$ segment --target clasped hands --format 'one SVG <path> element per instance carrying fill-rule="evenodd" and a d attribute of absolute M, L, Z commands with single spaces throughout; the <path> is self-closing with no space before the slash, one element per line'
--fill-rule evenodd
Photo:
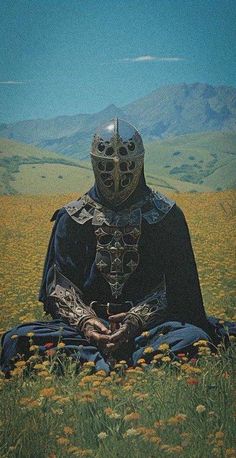
<path fill-rule="evenodd" d="M 107 328 L 101 321 L 98 317 L 89 318 L 85 323 L 83 331 L 87 339 L 91 342 L 95 343 L 107 351 L 112 352 L 116 351 L 123 343 L 128 341 L 129 339 L 138 335 L 139 331 L 139 327 L 134 325 L 131 321 L 127 320 L 123 321 L 127 317 L 127 313 L 120 313 L 118 314 L 109 316 L 110 328 Z"/>

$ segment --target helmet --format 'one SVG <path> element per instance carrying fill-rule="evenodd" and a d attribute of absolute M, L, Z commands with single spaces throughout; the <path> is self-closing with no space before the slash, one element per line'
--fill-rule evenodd
<path fill-rule="evenodd" d="M 104 198 L 115 206 L 117 206 L 126 201 L 136 188 L 143 168 L 144 158 L 144 148 L 141 136 L 134 126 L 123 120 L 115 118 L 100 128 L 95 134 L 93 138 L 92 145 L 91 157 L 96 183 L 100 192 Z"/>

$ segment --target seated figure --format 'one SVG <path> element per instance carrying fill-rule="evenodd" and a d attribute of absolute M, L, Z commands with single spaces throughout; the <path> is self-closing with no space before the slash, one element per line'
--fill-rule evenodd
<path fill-rule="evenodd" d="M 51 320 L 20 325 L 4 334 L 1 361 L 2 370 L 7 373 L 13 368 L 13 362 L 17 355 L 24 355 L 25 359 L 30 355 L 28 334 L 33 333 L 32 339 L 42 354 L 47 350 L 49 341 L 56 348 L 59 339 L 65 344 L 64 351 L 80 362 L 93 361 L 97 370 L 103 369 L 108 373 L 115 361 L 123 358 L 131 365 L 135 365 L 149 346 L 156 352 L 161 344 L 168 343 L 173 358 L 180 353 L 194 354 L 194 342 L 203 339 L 216 344 L 224 336 L 224 330 L 217 320 L 208 318 L 205 313 L 194 256 L 187 224 L 183 213 L 176 203 L 159 192 L 152 191 L 145 182 L 144 169 L 144 149 L 142 139 L 137 130 L 126 121 L 114 119 L 97 131 L 93 138 L 91 157 L 96 183 L 86 194 L 55 212 L 52 218 L 54 224 L 46 258 L 39 299 L 43 302 L 46 313 L 51 315 Z M 17 338 L 11 339 L 16 334 Z"/>

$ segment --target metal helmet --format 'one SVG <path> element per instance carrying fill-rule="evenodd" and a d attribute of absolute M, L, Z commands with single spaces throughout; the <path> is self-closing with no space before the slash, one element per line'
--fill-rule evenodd
<path fill-rule="evenodd" d="M 144 163 L 144 148 L 141 136 L 134 126 L 123 120 L 115 118 L 100 128 L 95 134 L 93 138 L 92 145 L 91 157 L 96 183 L 100 192 L 106 200 L 116 206 L 126 201 L 137 187 Z"/>

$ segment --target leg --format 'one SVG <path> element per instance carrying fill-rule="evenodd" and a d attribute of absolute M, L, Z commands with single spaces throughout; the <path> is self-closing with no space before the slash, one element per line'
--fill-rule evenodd
<path fill-rule="evenodd" d="M 95 363 L 95 369 L 109 371 L 109 367 L 96 347 L 92 345 L 73 327 L 68 325 L 60 320 L 54 320 L 47 322 L 37 322 L 29 323 L 17 326 L 3 335 L 2 341 L 1 370 L 7 373 L 14 367 L 13 359 L 18 357 L 16 355 L 24 355 L 26 360 L 31 354 L 29 348 L 30 344 L 29 340 L 32 339 L 33 344 L 39 346 L 39 353 L 43 355 L 49 348 L 57 347 L 58 341 L 64 342 L 65 346 L 63 349 L 67 354 L 73 354 L 73 358 L 74 358 L 81 362 L 92 361 Z M 29 333 L 34 335 L 29 337 Z"/>
<path fill-rule="evenodd" d="M 187 353 L 188 352 L 193 353 L 194 351 L 193 343 L 198 341 L 202 339 L 209 340 L 209 336 L 202 329 L 188 323 L 184 324 L 180 322 L 174 321 L 169 321 L 158 326 L 154 328 L 149 331 L 147 336 L 140 336 L 136 338 L 136 349 L 132 357 L 134 366 L 137 363 L 138 359 L 142 357 L 144 353 L 145 348 L 149 347 L 153 348 L 154 352 L 158 350 L 159 346 L 164 343 L 169 344 L 171 353 L 174 355 L 183 352 Z"/>

